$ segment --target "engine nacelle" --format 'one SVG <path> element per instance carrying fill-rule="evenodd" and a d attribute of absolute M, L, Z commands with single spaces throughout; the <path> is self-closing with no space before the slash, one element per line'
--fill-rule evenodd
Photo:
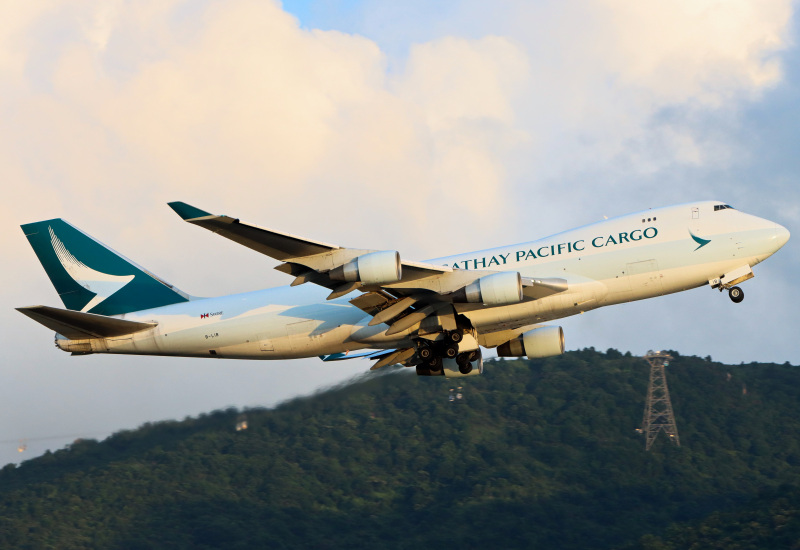
<path fill-rule="evenodd" d="M 399 253 L 395 251 L 380 251 L 362 255 L 330 271 L 328 276 L 334 280 L 349 282 L 360 282 L 367 285 L 378 285 L 398 282 L 402 276 L 402 265 Z"/>
<path fill-rule="evenodd" d="M 504 305 L 518 303 L 523 300 L 523 288 L 520 274 L 516 272 L 503 272 L 485 276 L 457 291 L 453 295 L 454 302 L 481 303 L 488 306 Z"/>
<path fill-rule="evenodd" d="M 501 357 L 518 357 L 525 356 L 530 359 L 549 357 L 563 354 L 565 349 L 563 330 L 560 326 L 557 327 L 549 326 L 534 329 L 524 333 L 518 337 L 497 347 L 497 354 Z"/>

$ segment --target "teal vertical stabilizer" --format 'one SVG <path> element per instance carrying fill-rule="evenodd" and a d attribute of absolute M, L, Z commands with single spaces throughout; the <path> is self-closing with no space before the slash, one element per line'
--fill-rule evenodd
<path fill-rule="evenodd" d="M 26 236 L 67 309 L 103 315 L 116 315 L 188 301 L 189 296 L 99 242 L 62 219 L 54 219 L 21 226 Z"/>

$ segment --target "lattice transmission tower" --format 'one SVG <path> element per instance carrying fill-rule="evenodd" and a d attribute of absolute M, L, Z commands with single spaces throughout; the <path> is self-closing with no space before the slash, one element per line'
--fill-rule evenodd
<path fill-rule="evenodd" d="M 672 358 L 669 354 L 651 350 L 643 357 L 650 365 L 650 375 L 647 398 L 642 426 L 642 430 L 646 439 L 646 451 L 650 450 L 659 432 L 664 431 L 672 443 L 680 448 L 680 441 L 672 407 L 664 369 Z"/>

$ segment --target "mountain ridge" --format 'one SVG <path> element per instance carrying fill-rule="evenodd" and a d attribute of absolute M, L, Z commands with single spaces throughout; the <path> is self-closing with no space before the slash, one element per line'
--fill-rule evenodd
<path fill-rule="evenodd" d="M 588 348 L 545 360 L 488 360 L 485 375 L 456 380 L 416 377 L 403 368 L 365 375 L 356 382 L 268 409 L 247 409 L 248 430 L 235 431 L 238 410 L 217 411 L 191 419 L 146 424 L 139 429 L 117 433 L 102 442 L 80 440 L 68 448 L 0 470 L 0 542 L 1 546 L 239 548 L 267 545 L 278 548 L 415 548 L 454 543 L 466 548 L 507 547 L 613 548 L 661 540 L 670 525 L 700 521 L 714 512 L 727 513 L 749 504 L 766 490 L 800 487 L 800 444 L 790 435 L 800 433 L 800 369 L 787 364 L 726 365 L 675 353 L 667 372 L 682 447 L 676 448 L 661 434 L 649 453 L 635 430 L 641 422 L 649 369 L 642 359 L 610 349 L 605 354 Z M 450 390 L 462 386 L 463 400 L 449 401 Z"/>

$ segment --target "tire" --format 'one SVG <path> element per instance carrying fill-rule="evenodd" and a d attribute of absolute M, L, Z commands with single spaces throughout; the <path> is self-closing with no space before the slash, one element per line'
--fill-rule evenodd
<path fill-rule="evenodd" d="M 455 344 L 460 343 L 463 338 L 463 334 L 459 331 L 454 331 L 449 333 L 449 341 Z"/>
<path fill-rule="evenodd" d="M 435 357 L 426 363 L 425 367 L 430 371 L 431 375 L 435 375 L 439 374 L 442 370 L 443 363 L 441 357 Z"/>
<path fill-rule="evenodd" d="M 473 367 L 471 363 L 467 362 L 466 364 L 459 364 L 459 369 L 460 373 L 466 375 L 471 373 L 473 369 Z"/>
<path fill-rule="evenodd" d="M 735 303 L 741 303 L 744 298 L 744 294 L 742 290 L 738 287 L 733 287 L 729 289 L 729 296 L 731 300 Z"/>
<path fill-rule="evenodd" d="M 423 345 L 419 347 L 417 352 L 418 356 L 424 361 L 430 360 L 433 354 L 431 349 L 428 345 Z"/>
<path fill-rule="evenodd" d="M 458 347 L 456 346 L 447 346 L 444 350 L 444 356 L 449 359 L 454 359 L 458 354 Z"/>

